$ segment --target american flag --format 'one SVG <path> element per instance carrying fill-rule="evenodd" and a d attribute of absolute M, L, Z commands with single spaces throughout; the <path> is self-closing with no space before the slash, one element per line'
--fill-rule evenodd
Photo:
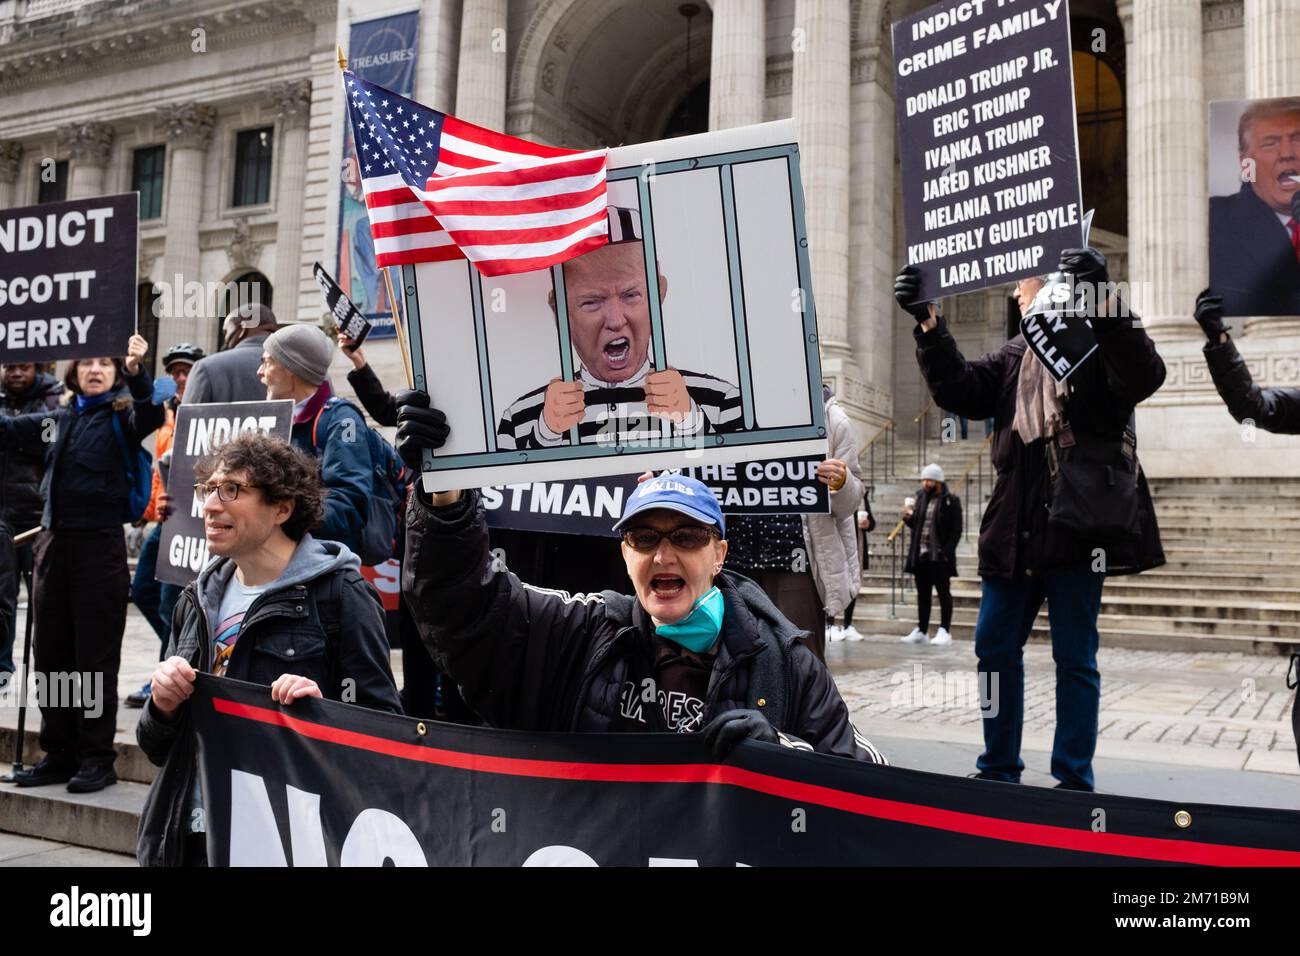
<path fill-rule="evenodd" d="M 486 276 L 513 274 L 548 267 L 582 254 L 607 243 L 606 150 L 574 151 L 533 143 L 478 127 L 405 98 L 344 71 L 344 82 L 378 267 L 467 258 Z"/>

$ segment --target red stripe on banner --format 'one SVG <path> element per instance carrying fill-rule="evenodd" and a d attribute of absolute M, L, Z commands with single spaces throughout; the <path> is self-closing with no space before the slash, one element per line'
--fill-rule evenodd
<path fill-rule="evenodd" d="M 606 193 L 607 184 L 602 182 L 586 190 L 529 199 L 477 201 L 472 200 L 450 201 L 438 200 L 437 205 L 441 215 L 479 215 L 500 216 L 546 212 L 558 209 L 578 208 Z"/>
<path fill-rule="evenodd" d="M 452 240 L 460 246 L 514 245 L 544 242 L 560 239 L 579 231 L 606 218 L 606 213 L 603 209 L 595 213 L 572 222 L 550 226 L 515 229 L 478 229 L 449 231 Z"/>
<path fill-rule="evenodd" d="M 570 260 L 606 244 L 609 236 L 605 233 L 594 237 L 590 237 L 549 256 L 521 259 L 492 259 L 476 262 L 475 265 L 482 275 L 490 277 L 515 274 L 547 268 Z"/>
<path fill-rule="evenodd" d="M 436 217 L 430 214 L 386 221 L 370 222 L 372 235 L 376 239 L 389 238 L 397 236 L 428 233 L 435 234 L 443 231 Z"/>
<path fill-rule="evenodd" d="M 428 247 L 406 250 L 398 250 L 390 252 L 377 252 L 376 257 L 376 265 L 381 267 L 413 265 L 421 263 L 458 260 L 466 258 L 455 245 L 445 245 L 434 247 Z"/>
<path fill-rule="evenodd" d="M 218 713 L 282 727 L 308 738 L 408 760 L 466 770 L 512 776 L 581 781 L 676 784 L 707 783 L 734 786 L 802 803 L 811 803 L 863 816 L 997 840 L 1089 853 L 1169 862 L 1221 866 L 1300 866 L 1300 852 L 1214 844 L 1098 832 L 1010 820 L 866 796 L 717 764 L 614 764 L 553 761 L 482 755 L 401 743 L 366 734 L 334 728 L 293 717 L 279 711 L 214 697 L 213 706 Z"/>
<path fill-rule="evenodd" d="M 407 204 L 420 201 L 408 186 L 401 186 L 389 189 L 377 190 L 365 193 L 364 197 L 367 208 L 378 208 L 386 206 Z"/>
<path fill-rule="evenodd" d="M 495 160 L 469 156 L 457 153 L 443 145 L 439 150 L 438 157 L 439 165 L 445 164 L 462 170 L 478 168 L 493 165 L 505 160 Z"/>
<path fill-rule="evenodd" d="M 447 114 L 444 119 L 442 131 L 455 137 L 472 141 L 484 146 L 501 151 L 546 158 L 570 154 L 578 151 L 536 143 L 490 130 L 467 122 Z"/>

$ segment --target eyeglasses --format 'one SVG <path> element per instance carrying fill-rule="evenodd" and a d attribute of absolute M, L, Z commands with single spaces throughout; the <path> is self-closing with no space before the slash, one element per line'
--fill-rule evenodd
<path fill-rule="evenodd" d="M 653 528 L 639 527 L 625 530 L 622 537 L 626 545 L 639 552 L 652 552 L 656 550 L 663 539 L 667 538 L 674 548 L 685 551 L 693 551 L 702 548 L 714 537 L 721 537 L 715 529 L 697 525 L 684 525 L 667 532 L 661 532 Z"/>
<path fill-rule="evenodd" d="M 227 480 L 222 482 L 208 483 L 195 483 L 194 492 L 199 501 L 205 501 L 214 491 L 222 502 L 232 502 L 237 499 L 241 490 L 261 487 L 255 485 L 243 483 L 232 480 Z"/>

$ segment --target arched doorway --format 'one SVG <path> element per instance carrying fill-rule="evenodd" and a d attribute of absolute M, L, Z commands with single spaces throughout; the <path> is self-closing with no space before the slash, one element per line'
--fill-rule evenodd
<path fill-rule="evenodd" d="M 667 124 L 657 138 L 664 139 L 707 132 L 709 127 L 709 81 L 705 80 L 684 96 L 670 117 Z"/>
<path fill-rule="evenodd" d="M 1119 235 L 1127 235 L 1127 164 L 1125 70 L 1125 48 L 1119 24 L 1088 16 L 1071 17 L 1072 54 L 1079 147 L 1079 158 L 1083 207 L 1095 209 L 1094 226 Z"/>

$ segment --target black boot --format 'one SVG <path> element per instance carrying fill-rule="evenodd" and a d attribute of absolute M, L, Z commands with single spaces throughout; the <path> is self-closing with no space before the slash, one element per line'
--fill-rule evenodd
<path fill-rule="evenodd" d="M 67 791 L 75 793 L 89 793 L 98 791 L 117 782 L 118 778 L 111 764 L 105 765 L 85 764 L 70 779 L 67 785 Z"/>
<path fill-rule="evenodd" d="M 54 760 L 47 756 L 38 762 L 35 766 L 24 769 L 15 773 L 13 782 L 20 787 L 35 787 L 67 782 L 72 779 L 76 771 L 75 765 Z"/>

